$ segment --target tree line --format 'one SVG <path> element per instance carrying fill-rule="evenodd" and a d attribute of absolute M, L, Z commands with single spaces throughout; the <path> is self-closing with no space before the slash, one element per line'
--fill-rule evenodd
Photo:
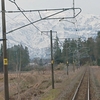
<path fill-rule="evenodd" d="M 96 65 L 100 66 L 100 30 L 97 34 L 96 38 L 93 38 L 91 37 L 85 40 L 81 38 L 76 39 L 78 40 L 72 39 L 68 38 L 70 39 L 65 38 L 63 44 L 61 45 L 62 44 L 58 41 L 60 40 L 57 36 L 56 39 L 54 42 L 54 61 L 56 64 L 63 63 L 71 63 L 71 64 L 75 63 L 79 65 L 82 65 L 88 63 L 91 65 Z"/>
<path fill-rule="evenodd" d="M 83 38 L 78 38 L 77 40 L 68 38 L 70 39 L 65 38 L 63 43 L 61 44 L 59 40 L 60 40 L 57 36 L 56 39 L 54 42 L 53 49 L 54 63 L 56 64 L 63 63 L 67 64 L 68 63 L 72 64 L 74 63 L 78 65 L 82 65 L 88 63 L 91 65 L 96 65 L 100 66 L 100 30 L 97 34 L 96 38 L 93 38 L 91 37 L 85 40 L 81 39 Z M 23 70 L 27 70 L 28 69 L 27 67 L 30 62 L 29 54 L 28 49 L 27 47 L 23 47 L 22 45 L 15 45 L 12 47 L 7 49 L 8 63 L 8 70 L 13 71 Z M 3 59 L 2 46 L 1 44 L 0 55 L 0 71 L 3 71 Z M 43 60 L 40 60 L 40 65 L 42 61 Z"/>
<path fill-rule="evenodd" d="M 8 70 L 13 71 L 25 70 L 30 61 L 28 49 L 27 47 L 23 47 L 22 45 L 15 45 L 12 47 L 7 49 L 8 64 Z M 0 71 L 3 71 L 3 53 L 1 52 L 3 52 L 2 48 L 4 47 L 1 45 L 0 56 Z"/>

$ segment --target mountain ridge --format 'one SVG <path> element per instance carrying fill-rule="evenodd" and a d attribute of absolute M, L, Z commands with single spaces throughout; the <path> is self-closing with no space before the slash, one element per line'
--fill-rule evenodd
<path fill-rule="evenodd" d="M 40 57 L 45 58 L 51 57 L 50 56 L 50 36 L 49 31 L 52 30 L 57 32 L 58 33 L 53 33 L 53 39 L 55 39 L 56 35 L 60 38 L 75 38 L 82 37 L 87 38 L 91 36 L 96 36 L 97 33 L 100 29 L 99 30 L 100 25 L 99 20 L 100 20 L 100 16 L 99 15 L 85 14 L 81 14 L 78 16 L 74 19 L 72 19 L 68 20 L 76 23 L 74 24 L 73 24 L 63 20 L 62 21 L 56 20 L 44 20 L 29 26 L 23 28 L 14 32 L 7 34 L 7 40 L 8 48 L 12 46 L 17 44 L 21 44 L 28 47 L 29 48 L 30 58 Z M 13 19 L 7 18 L 7 32 L 13 29 L 24 25 L 28 23 L 30 23 L 24 17 L 24 16 L 20 15 L 22 16 L 17 17 Z M 39 15 L 37 18 L 37 15 L 29 14 L 28 17 L 31 21 L 37 20 L 39 19 Z M 33 26 L 35 25 L 37 28 L 37 29 Z M 42 33 L 40 31 L 46 31 Z"/>

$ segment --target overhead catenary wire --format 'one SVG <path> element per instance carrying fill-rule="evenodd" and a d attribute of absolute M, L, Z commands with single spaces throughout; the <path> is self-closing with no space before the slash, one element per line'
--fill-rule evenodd
<path fill-rule="evenodd" d="M 25 15 L 24 14 L 24 16 L 25 16 Z M 27 17 L 26 16 L 26 18 L 27 18 Z M 32 22 L 31 21 L 31 23 L 32 23 Z"/>
<path fill-rule="evenodd" d="M 8 18 L 17 23 L 18 23 L 15 19 L 14 21 L 14 17 L 13 20 L 10 16 L 6 15 Z M 33 42 L 35 40 L 37 36 L 36 35 L 33 39 Z M 22 33 L 20 30 L 18 33 Z M 17 41 L 15 42 L 19 42 L 19 43 L 21 42 Z M 33 32 L 32 29 L 31 31 Z M 10 23 L 11 25 L 11 22 Z M 8 39 L 7 38 L 7 40 L 8 40 Z M 13 40 L 12 39 L 12 41 L 13 41 Z"/>
<path fill-rule="evenodd" d="M 58 12 L 52 15 L 50 15 L 41 19 L 35 21 L 28 24 L 22 26 L 18 28 L 12 30 L 8 32 L 5 33 L 7 34 L 13 32 L 19 29 L 23 28 L 32 24 L 40 21 L 48 18 L 49 17 L 50 17 L 59 13 L 62 12 L 61 10 L 60 12 Z"/>
<path fill-rule="evenodd" d="M 31 49 L 35 49 L 29 45 L 25 43 L 22 43 L 27 46 L 30 47 Z M 17 40 L 11 40 L 17 43 L 20 44 L 20 41 L 17 41 Z M 14 19 L 13 19 L 8 16 L 6 16 L 9 17 L 10 19 L 13 20 L 14 22 L 19 23 L 14 20 Z M 37 38 L 37 36 L 34 37 L 33 40 L 35 40 Z M 21 31 L 18 32 L 18 33 L 21 33 Z M 9 38 L 7 39 L 9 41 Z M 10 42 L 9 42 L 10 43 Z"/>
<path fill-rule="evenodd" d="M 32 24 L 40 21 L 43 20 L 55 19 L 63 19 L 59 18 L 50 18 L 53 16 L 63 12 L 67 10 L 71 9 L 73 8 L 68 8 L 70 9 L 59 9 L 61 10 L 57 12 L 42 18 L 41 20 L 41 18 L 38 20 L 34 21 L 30 23 L 17 28 L 12 30 L 8 32 L 6 32 L 6 34 L 10 33 L 19 29 L 23 28 Z M 80 8 L 76 8 L 74 9 L 79 9 L 80 10 L 76 15 L 75 17 L 78 16 L 79 13 L 81 13 L 81 9 Z M 64 19 L 69 18 L 74 18 L 72 17 L 63 17 L 63 18 Z M 39 11 L 38 9 L 37 11 Z M 57 10 L 58 10 L 58 9 L 57 8 Z M 44 9 L 44 11 L 45 11 L 45 10 Z"/>
<path fill-rule="evenodd" d="M 31 49 L 35 49 L 29 45 L 24 43 L 24 45 L 25 45 L 31 48 Z M 11 18 L 7 15 L 7 17 L 8 17 L 15 22 L 18 23 L 18 22 Z M 13 40 L 11 41 L 16 41 L 14 42 L 21 43 L 19 41 Z M 17 33 L 21 33 L 21 31 L 20 31 Z M 34 40 L 35 40 L 37 36 L 36 36 Z M 58 22 L 57 23 L 58 25 Z M 41 30 L 41 32 L 42 32 L 42 31 Z M 48 30 L 48 32 L 49 32 L 49 31 Z M 49 37 L 50 39 L 50 36 Z M 9 39 L 8 38 L 8 40 L 9 40 Z"/>
<path fill-rule="evenodd" d="M 31 21 L 24 13 L 20 8 L 15 1 L 15 0 L 14 1 L 8 0 L 10 1 L 15 4 L 15 5 L 18 9 L 24 16 L 31 24 Z M 36 25 L 32 24 L 37 30 L 41 32 L 41 31 Z"/>
<path fill-rule="evenodd" d="M 41 33 L 46 32 L 48 31 L 41 31 Z M 59 42 L 61 45 L 63 44 L 59 41 Z M 15 21 L 14 19 L 11 20 Z M 48 32 L 50 32 L 49 30 Z M 9 17 L 9 16 L 8 15 L 8 17 Z M 10 19 L 11 19 L 11 18 L 10 17 Z M 16 22 L 16 23 L 17 23 L 18 22 Z M 57 22 L 57 24 L 58 24 L 58 23 Z M 20 33 L 21 33 L 21 32 L 20 31 Z M 50 37 L 50 36 L 49 35 L 49 37 Z"/>
<path fill-rule="evenodd" d="M 23 10 L 23 12 L 32 12 L 45 11 L 56 11 L 61 10 L 65 11 L 69 10 L 73 10 L 73 9 L 73 8 L 60 8 L 56 9 L 57 8 L 53 9 L 45 9 L 33 10 Z M 21 12 L 17 10 L 15 11 L 5 11 L 5 13 L 17 13 Z M 81 8 L 74 8 L 75 9 L 78 10 L 80 10 L 80 13 L 82 11 Z M 75 17 L 77 15 L 76 13 Z M 10 1 L 12 0 L 8 0 Z"/>
<path fill-rule="evenodd" d="M 28 17 L 23 13 L 24 12 L 24 10 L 22 11 L 16 3 L 15 0 L 14 1 L 8 0 L 15 4 L 18 9 L 28 20 L 30 23 L 33 23 L 28 19 Z M 40 12 L 38 11 L 39 14 L 41 19 L 42 19 Z M 53 10 L 56 10 L 56 9 L 53 9 Z M 57 10 L 59 10 L 58 8 Z M 63 9 L 64 11 L 65 9 Z M 38 28 L 36 27 L 40 31 Z M 75 10 L 75 9 L 72 9 Z M 73 7 L 74 8 L 74 7 Z M 52 10 L 52 9 L 51 9 Z M 42 11 L 42 10 L 41 10 Z M 75 15 L 75 14 L 74 14 Z M 72 22 L 73 23 L 73 22 Z M 34 25 L 34 24 L 33 25 Z"/>
<path fill-rule="evenodd" d="M 13 18 L 9 17 L 11 16 L 6 15 L 8 18 L 17 24 L 20 24 L 14 19 L 19 16 L 20 15 L 18 15 Z M 11 24 L 12 27 L 12 25 L 11 21 L 6 21 L 10 23 L 8 24 Z M 34 32 L 33 31 L 33 29 L 32 27 L 30 31 Z M 18 33 L 23 33 L 20 31 L 18 31 Z M 38 34 L 37 31 L 36 34 Z M 26 31 L 28 31 L 27 29 Z"/>

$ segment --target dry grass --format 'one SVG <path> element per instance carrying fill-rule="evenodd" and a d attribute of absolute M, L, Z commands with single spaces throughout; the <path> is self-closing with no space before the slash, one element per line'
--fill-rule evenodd
<path fill-rule="evenodd" d="M 65 92 L 67 87 L 67 90 L 70 86 L 70 89 L 66 91 L 69 92 L 70 92 L 73 84 L 78 76 L 80 75 L 78 74 L 83 72 L 81 71 L 85 68 L 80 68 L 75 70 L 75 72 L 73 72 L 72 66 L 68 69 L 70 69 L 69 74 L 68 76 L 66 73 L 66 66 L 64 66 L 64 68 L 59 70 L 55 70 L 54 75 L 55 84 L 53 85 L 55 85 L 55 89 L 53 91 L 51 84 L 52 86 L 51 77 L 51 70 L 47 70 L 43 72 L 44 71 L 41 71 L 37 72 L 39 71 L 22 72 L 18 75 L 17 73 L 9 73 L 9 90 L 10 98 L 12 98 L 15 100 L 18 100 L 18 98 L 24 98 L 24 100 L 54 100 L 58 98 L 62 92 L 63 91 L 65 90 Z M 0 100 L 4 100 L 3 87 L 3 74 L 0 74 Z M 93 66 L 95 77 L 97 77 L 97 79 L 100 83 L 100 71 L 97 69 L 99 69 L 96 65 L 96 67 Z M 9 99 L 11 100 L 13 99 Z"/>

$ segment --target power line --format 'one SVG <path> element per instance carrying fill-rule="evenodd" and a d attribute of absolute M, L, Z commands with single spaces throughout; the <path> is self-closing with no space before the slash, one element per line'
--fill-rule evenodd
<path fill-rule="evenodd" d="M 73 10 L 73 9 L 73 8 L 59 8 L 57 9 L 45 9 L 33 10 L 23 10 L 23 12 L 32 12 L 45 11 L 58 11 L 58 10 L 62 11 Z M 21 11 L 5 11 L 5 13 L 19 13 Z M 74 8 L 75 9 L 78 10 L 80 10 L 80 13 L 82 11 L 81 8 Z"/>
<path fill-rule="evenodd" d="M 25 43 L 21 43 L 27 46 L 32 49 L 35 49 L 33 47 Z M 20 44 L 20 41 L 15 40 L 11 40 L 15 42 L 16 42 Z M 17 23 L 19 22 L 17 22 L 13 19 L 8 16 L 6 17 L 8 17 L 15 22 Z M 36 35 L 33 39 L 33 42 L 37 37 Z M 21 33 L 21 31 L 17 32 L 20 33 Z M 8 39 L 7 39 L 8 41 L 10 40 Z M 50 36 L 49 35 L 49 37 L 50 37 Z M 10 43 L 10 42 L 9 41 L 9 43 Z"/>
<path fill-rule="evenodd" d="M 17 30 L 23 28 L 32 24 L 40 21 L 43 20 L 47 19 L 47 18 L 55 15 L 62 12 L 61 10 L 60 12 L 58 12 L 56 13 L 43 18 L 30 23 L 22 26 L 18 28 L 12 30 L 6 33 L 7 34 Z"/>
<path fill-rule="evenodd" d="M 6 15 L 7 17 L 13 21 L 19 24 L 17 21 L 15 21 L 15 18 L 19 16 L 20 15 L 18 15 L 13 18 L 9 17 L 11 16 Z M 11 25 L 12 27 L 12 24 L 10 20 L 9 22 Z M 22 33 L 20 30 L 18 33 Z M 32 29 L 30 31 L 34 32 L 32 30 Z M 26 31 L 27 31 L 27 30 L 26 29 Z"/>
<path fill-rule="evenodd" d="M 15 4 L 15 5 L 18 9 L 24 16 L 31 24 L 31 21 L 24 13 L 20 8 L 15 1 L 13 2 L 10 0 L 8 1 L 10 1 Z M 41 32 L 39 28 L 33 24 L 32 24 L 37 30 Z"/>
<path fill-rule="evenodd" d="M 46 20 L 55 19 L 63 19 L 74 18 L 72 17 L 64 17 L 54 18 L 50 18 L 53 16 L 63 12 L 67 10 L 72 10 L 72 8 L 69 8 L 65 9 L 58 9 L 62 11 L 59 11 L 50 15 L 47 16 L 43 18 L 40 18 L 40 19 L 25 25 L 18 28 L 12 30 L 6 33 L 7 34 L 22 28 L 30 25 L 34 23 L 38 22 L 42 20 Z M 79 8 L 74 8 L 80 10 L 75 16 L 75 17 L 78 16 L 78 15 L 81 11 L 81 9 Z M 42 11 L 46 11 L 48 10 L 44 10 Z M 56 10 L 58 10 L 57 8 Z M 38 9 L 37 11 L 39 11 Z M 41 10 L 40 9 L 40 11 L 41 11 Z"/>
<path fill-rule="evenodd" d="M 23 43 L 25 45 L 31 48 L 31 49 L 34 49 L 34 48 L 27 44 L 26 43 Z M 12 41 L 19 43 L 21 42 L 13 39 Z M 33 38 L 33 42 L 38 37 L 36 36 Z M 11 20 L 15 21 L 17 23 L 15 20 L 11 18 Z M 21 31 L 19 31 L 18 33 L 21 33 Z M 9 41 L 9 38 L 7 40 Z M 10 17 L 8 16 L 10 18 Z M 9 42 L 10 43 L 10 42 Z"/>

